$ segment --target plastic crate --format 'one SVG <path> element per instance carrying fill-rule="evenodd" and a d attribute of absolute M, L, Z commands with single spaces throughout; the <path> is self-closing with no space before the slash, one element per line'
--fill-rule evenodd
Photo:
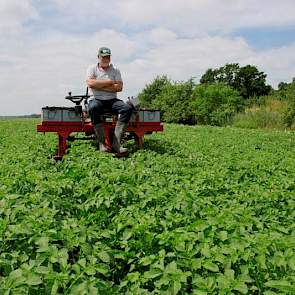
<path fill-rule="evenodd" d="M 138 118 L 139 123 L 140 122 L 160 122 L 160 111 L 158 110 L 136 110 L 138 111 L 134 111 L 131 117 L 130 121 L 132 122 L 136 122 Z"/>
<path fill-rule="evenodd" d="M 42 121 L 56 122 L 77 122 L 81 121 L 81 114 L 76 112 L 74 107 L 45 107 L 43 108 L 42 109 L 42 113 L 41 117 Z"/>

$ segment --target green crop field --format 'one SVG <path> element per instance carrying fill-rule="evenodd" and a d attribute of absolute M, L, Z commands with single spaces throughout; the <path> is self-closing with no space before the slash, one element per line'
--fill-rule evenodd
<path fill-rule="evenodd" d="M 137 150 L 131 140 L 127 145 L 131 150 L 130 158 L 123 159 L 114 158 L 109 154 L 100 154 L 90 142 L 80 141 L 73 142 L 70 151 L 60 163 L 46 157 L 54 152 L 57 140 L 54 134 L 37 134 L 35 126 L 39 120 L 0 120 L 0 294 L 75 294 L 79 295 L 88 294 L 261 294 L 266 295 L 295 294 L 295 133 L 290 132 L 174 125 L 166 125 L 163 133 L 146 136 L 145 149 Z"/>

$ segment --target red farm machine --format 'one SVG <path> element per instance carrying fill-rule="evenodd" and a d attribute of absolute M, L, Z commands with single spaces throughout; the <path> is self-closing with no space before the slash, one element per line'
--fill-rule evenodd
<path fill-rule="evenodd" d="M 42 107 L 42 119 L 41 123 L 37 125 L 37 132 L 55 132 L 58 137 L 58 147 L 56 155 L 53 158 L 60 161 L 67 151 L 69 141 L 80 140 L 86 140 L 95 139 L 93 126 L 88 116 L 88 100 L 90 97 L 88 94 L 88 87 L 85 95 L 72 96 L 70 91 L 66 99 L 71 101 L 76 105 L 73 107 Z M 126 134 L 128 138 L 133 138 L 138 146 L 142 148 L 144 141 L 144 135 L 153 133 L 163 131 L 163 126 L 160 120 L 160 110 L 139 109 L 134 106 L 133 99 L 127 101 L 133 106 L 133 113 L 126 130 Z M 103 123 L 105 131 L 106 145 L 111 152 L 112 149 L 112 138 L 116 123 L 117 117 L 107 110 L 103 116 Z M 70 134 L 80 132 L 84 133 L 85 137 L 77 137 Z M 83 109 L 82 102 L 85 104 Z"/>

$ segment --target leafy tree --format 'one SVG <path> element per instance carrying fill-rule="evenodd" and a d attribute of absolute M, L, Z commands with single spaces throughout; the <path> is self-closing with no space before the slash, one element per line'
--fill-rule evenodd
<path fill-rule="evenodd" d="M 214 70 L 210 68 L 210 70 L 209 68 L 201 78 L 200 81 L 201 84 L 210 84 L 215 83 L 217 78 L 216 78 L 218 73 L 216 69 Z"/>
<path fill-rule="evenodd" d="M 286 94 L 288 91 L 288 89 L 290 93 L 290 86 L 292 89 L 293 85 L 292 87 L 291 85 L 295 83 L 295 78 L 292 78 L 292 82 L 288 83 L 289 82 L 280 82 L 278 85 L 278 90 L 275 92 L 279 95 L 280 99 L 287 99 L 287 94 Z"/>
<path fill-rule="evenodd" d="M 214 83 L 223 83 L 228 86 L 232 87 L 233 89 L 238 90 L 243 98 L 248 99 L 254 96 L 260 96 L 269 94 L 272 88 L 268 85 L 266 85 L 266 77 L 267 75 L 262 72 L 259 72 L 255 66 L 248 65 L 241 68 L 236 62 L 232 64 L 226 64 L 225 66 L 215 69 L 208 69 L 205 74 L 201 77 L 200 82 L 201 84 Z"/>
<path fill-rule="evenodd" d="M 143 107 L 151 107 L 153 103 L 153 102 L 161 92 L 164 86 L 171 85 L 171 81 L 168 79 L 166 75 L 162 75 L 164 76 L 158 76 L 149 84 L 145 86 L 145 87 L 138 96 L 140 104 Z"/>
<path fill-rule="evenodd" d="M 261 96 L 269 94 L 272 89 L 270 85 L 266 85 L 266 79 L 267 75 L 262 72 L 259 72 L 257 68 L 255 66 L 247 65 L 247 66 L 240 68 L 240 69 L 236 77 L 236 85 L 235 89 L 239 90 L 242 96 L 243 97 L 248 99 L 254 96 Z"/>
<path fill-rule="evenodd" d="M 289 84 L 285 82 L 280 82 L 278 85 L 278 90 L 280 91 L 285 90 L 288 86 Z"/>
<path fill-rule="evenodd" d="M 243 100 L 240 95 L 238 91 L 228 86 L 223 83 L 216 83 L 214 84 L 202 84 L 196 87 L 193 92 L 193 102 L 198 123 L 204 124 L 215 125 L 220 126 L 225 125 L 230 122 L 234 114 L 239 111 L 243 110 Z"/>
<path fill-rule="evenodd" d="M 196 123 L 195 110 L 194 110 L 192 94 L 195 86 L 193 79 L 187 80 L 189 81 L 178 83 L 172 83 L 168 84 L 163 87 L 161 92 L 156 98 L 153 102 L 152 107 L 157 108 L 161 110 L 162 116 L 163 121 L 173 123 L 194 124 Z"/>
<path fill-rule="evenodd" d="M 224 66 L 217 69 L 211 70 L 213 69 L 208 69 L 206 73 L 202 76 L 200 82 L 200 84 L 221 82 L 228 86 L 233 87 L 231 88 L 236 88 L 236 77 L 240 69 L 239 64 L 235 63 L 231 64 L 227 64 Z"/>

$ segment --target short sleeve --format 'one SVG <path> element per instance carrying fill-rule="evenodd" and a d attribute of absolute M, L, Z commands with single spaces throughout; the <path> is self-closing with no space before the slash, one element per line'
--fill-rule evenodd
<path fill-rule="evenodd" d="M 90 66 L 87 68 L 86 75 L 86 80 L 90 78 L 91 77 L 95 76 L 96 78 L 95 67 L 93 66 L 94 65 Z"/>
<path fill-rule="evenodd" d="M 122 79 L 121 75 L 120 70 L 116 69 L 115 74 L 115 81 L 122 81 Z"/>

